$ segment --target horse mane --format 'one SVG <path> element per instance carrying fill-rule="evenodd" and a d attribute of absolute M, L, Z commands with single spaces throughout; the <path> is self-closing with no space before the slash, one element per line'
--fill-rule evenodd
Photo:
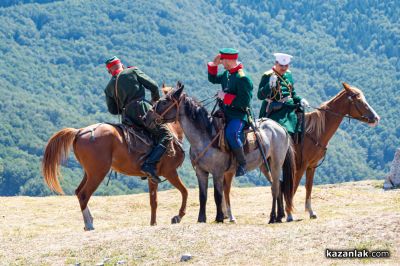
<path fill-rule="evenodd" d="M 334 102 L 339 98 L 345 93 L 346 93 L 345 90 L 341 90 L 340 92 L 331 99 L 321 104 L 319 108 L 316 110 L 305 114 L 305 132 L 310 134 L 314 133 L 316 138 L 319 139 L 322 133 L 325 129 L 325 111 L 317 110 L 320 109 L 325 110 L 329 109 L 329 103 Z M 354 90 L 361 93 L 362 94 L 361 90 L 355 88 L 351 88 Z"/>
<path fill-rule="evenodd" d="M 305 126 L 306 124 L 305 132 L 310 134 L 315 133 L 317 139 L 320 137 L 325 128 L 325 112 L 319 111 L 321 110 L 314 110 L 316 111 L 309 112 L 305 114 Z"/>
<path fill-rule="evenodd" d="M 187 116 L 191 121 L 195 123 L 198 128 L 202 131 L 206 133 L 211 137 L 212 137 L 212 118 L 209 114 L 206 108 L 200 103 L 196 100 L 190 97 L 185 97 L 184 102 L 184 106 Z"/>

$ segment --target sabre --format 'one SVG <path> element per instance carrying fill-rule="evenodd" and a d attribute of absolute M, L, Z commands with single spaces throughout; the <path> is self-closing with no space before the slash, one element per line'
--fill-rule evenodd
<path fill-rule="evenodd" d="M 250 126 L 253 130 L 256 138 L 256 142 L 262 156 L 264 164 L 270 177 L 271 170 L 265 155 L 261 142 L 257 133 L 259 130 L 254 121 L 251 114 L 250 109 L 251 108 L 246 108 L 246 111 L 248 118 Z"/>

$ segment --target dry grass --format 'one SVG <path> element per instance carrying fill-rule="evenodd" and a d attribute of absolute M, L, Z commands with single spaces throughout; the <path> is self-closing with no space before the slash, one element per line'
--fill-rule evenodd
<path fill-rule="evenodd" d="M 267 225 L 271 202 L 269 188 L 234 188 L 232 194 L 233 211 L 238 221 L 237 224 L 214 224 L 215 209 L 211 190 L 209 191 L 208 216 L 209 224 L 197 224 L 198 204 L 198 190 L 190 190 L 187 214 L 180 225 L 170 225 L 170 219 L 177 214 L 180 203 L 180 195 L 177 189 L 159 193 L 158 226 L 149 227 L 150 211 L 148 194 L 92 198 L 89 204 L 94 218 L 95 231 L 84 233 L 82 218 L 77 199 L 71 196 L 58 196 L 42 198 L 18 197 L 0 197 L 0 265 L 67 265 L 71 264 L 94 265 L 109 258 L 105 265 L 114 265 L 122 261 L 127 265 L 163 265 L 178 264 L 182 254 L 189 253 L 194 257 L 184 264 L 208 265 L 273 265 L 300 264 L 304 265 L 337 264 L 400 264 L 400 191 L 384 191 L 379 187 L 382 181 L 364 181 L 360 182 L 315 187 L 313 193 L 313 208 L 318 214 L 318 219 L 310 220 L 304 210 L 304 188 L 301 188 L 295 198 L 296 218 L 303 219 L 297 222 Z M 392 257 L 388 259 L 336 260 L 324 258 L 325 248 L 342 249 L 366 248 L 370 250 L 389 249 Z"/>

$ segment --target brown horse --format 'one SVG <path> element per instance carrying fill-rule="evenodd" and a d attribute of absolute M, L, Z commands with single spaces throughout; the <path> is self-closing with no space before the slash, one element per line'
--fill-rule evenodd
<path fill-rule="evenodd" d="M 379 123 L 380 118 L 366 100 L 363 92 L 359 89 L 351 86 L 343 82 L 344 89 L 330 100 L 324 103 L 316 110 L 305 115 L 305 135 L 303 144 L 295 144 L 296 156 L 295 192 L 305 171 L 306 173 L 306 201 L 305 206 L 312 219 L 317 218 L 316 214 L 311 207 L 311 196 L 314 174 L 319 162 L 325 155 L 329 141 L 337 130 L 344 117 L 349 117 L 367 123 L 371 126 L 375 126 Z M 224 194 L 227 208 L 231 221 L 235 219 L 230 211 L 230 199 L 229 194 L 233 177 L 233 173 L 224 173 Z M 293 220 L 292 212 L 289 209 L 287 220 L 289 222 Z"/>
<path fill-rule="evenodd" d="M 343 82 L 344 89 L 330 100 L 324 103 L 314 111 L 305 114 L 305 134 L 303 144 L 295 144 L 296 157 L 295 192 L 305 171 L 306 173 L 306 195 L 305 208 L 309 213 L 311 219 L 317 218 L 316 213 L 312 210 L 311 203 L 311 194 L 313 183 L 314 174 L 320 160 L 324 158 L 327 150 L 328 143 L 337 130 L 344 117 L 349 117 L 367 123 L 371 126 L 375 126 L 379 123 L 380 118 L 374 110 L 368 103 L 363 93 L 360 89 L 351 86 Z M 289 221 L 293 220 L 292 214 L 289 213 L 287 219 Z"/>
<path fill-rule="evenodd" d="M 73 145 L 75 155 L 77 159 L 82 166 L 84 171 L 84 175 L 83 179 L 75 192 L 78 198 L 83 216 L 85 226 L 84 230 L 93 230 L 93 218 L 87 205 L 90 198 L 110 169 L 131 176 L 143 176 L 140 167 L 143 162 L 143 154 L 135 151 L 128 152 L 128 148 L 120 129 L 108 124 L 95 124 L 82 129 L 66 128 L 54 134 L 49 140 L 45 149 L 42 165 L 42 169 L 45 180 L 50 189 L 59 193 L 63 194 L 58 178 L 61 162 L 67 158 L 71 146 Z M 165 154 L 157 165 L 157 173 L 165 178 L 175 187 L 180 191 L 182 198 L 181 206 L 179 210 L 179 214 L 172 218 L 172 223 L 179 223 L 185 214 L 188 194 L 187 189 L 178 176 L 177 169 L 182 163 L 184 159 L 184 152 L 174 143 L 175 155 L 171 157 Z M 157 193 L 158 184 L 153 183 L 148 179 L 151 210 L 151 225 L 156 225 Z M 178 127 L 168 124 L 169 128 L 181 141 L 183 136 Z"/>

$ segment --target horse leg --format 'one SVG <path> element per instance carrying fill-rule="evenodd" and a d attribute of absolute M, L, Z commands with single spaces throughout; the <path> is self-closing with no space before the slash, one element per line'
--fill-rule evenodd
<path fill-rule="evenodd" d="M 82 187 L 77 195 L 83 216 L 84 223 L 85 225 L 84 230 L 87 231 L 94 230 L 93 223 L 93 218 L 87 205 L 90 198 L 101 182 L 104 178 L 108 171 L 106 171 L 101 174 L 97 175 L 93 175 L 93 176 L 88 173 L 87 174 L 87 179 L 85 183 Z"/>
<path fill-rule="evenodd" d="M 81 182 L 75 191 L 75 195 L 79 195 L 78 194 L 86 182 L 87 180 L 87 175 L 85 171 L 84 176 Z"/>
<path fill-rule="evenodd" d="M 223 174 L 220 176 L 214 176 L 213 174 L 214 193 L 214 198 L 217 210 L 216 217 L 215 221 L 223 223 L 224 217 L 224 215 L 222 209 L 223 189 L 223 178 L 224 180 Z"/>
<path fill-rule="evenodd" d="M 234 174 L 230 172 L 224 174 L 224 194 L 226 209 L 229 220 L 232 223 L 236 223 L 236 219 L 232 213 L 230 199 L 230 192 L 232 184 Z"/>
<path fill-rule="evenodd" d="M 269 223 L 273 223 L 277 222 L 277 215 L 276 211 L 277 203 L 280 192 L 280 181 L 279 179 L 281 171 L 281 166 L 276 164 L 276 162 L 271 160 L 270 162 L 270 166 L 271 172 L 269 173 L 272 180 L 271 189 L 273 201 L 272 199 L 272 206 Z M 265 170 L 267 169 L 262 169 Z"/>
<path fill-rule="evenodd" d="M 199 188 L 199 196 L 200 206 L 198 218 L 198 222 L 202 222 L 205 223 L 206 221 L 206 205 L 207 199 L 208 179 L 208 173 L 198 168 L 196 170 L 196 175 L 198 180 Z"/>
<path fill-rule="evenodd" d="M 150 198 L 151 214 L 151 218 L 150 225 L 153 226 L 157 224 L 156 219 L 156 215 L 158 203 L 157 196 L 158 183 L 152 182 L 150 178 L 148 178 L 149 194 Z"/>
<path fill-rule="evenodd" d="M 303 164 L 298 170 L 297 168 L 295 172 L 294 187 L 294 194 L 295 194 L 300 183 L 302 177 L 305 171 L 305 167 Z M 294 220 L 292 212 L 288 211 L 287 212 L 287 217 L 286 221 L 289 222 L 293 221 Z"/>
<path fill-rule="evenodd" d="M 277 197 L 277 203 L 278 211 L 277 215 L 276 222 L 280 223 L 282 222 L 282 218 L 286 217 L 285 216 L 283 200 L 283 194 L 280 188 L 278 199 Z M 280 181 L 280 186 L 282 189 L 282 181 Z"/>
<path fill-rule="evenodd" d="M 171 224 L 180 223 L 181 220 L 186 213 L 186 208 L 188 195 L 188 191 L 186 187 L 183 183 L 181 179 L 179 177 L 176 171 L 176 169 L 172 175 L 174 177 L 166 177 L 171 184 L 180 191 L 182 197 L 182 201 L 181 206 L 179 210 L 179 214 L 175 216 L 171 219 Z"/>
<path fill-rule="evenodd" d="M 310 219 L 315 219 L 317 218 L 317 214 L 312 210 L 311 203 L 311 195 L 313 183 L 313 180 L 316 168 L 308 168 L 306 171 L 306 195 L 305 210 L 309 212 Z"/>

